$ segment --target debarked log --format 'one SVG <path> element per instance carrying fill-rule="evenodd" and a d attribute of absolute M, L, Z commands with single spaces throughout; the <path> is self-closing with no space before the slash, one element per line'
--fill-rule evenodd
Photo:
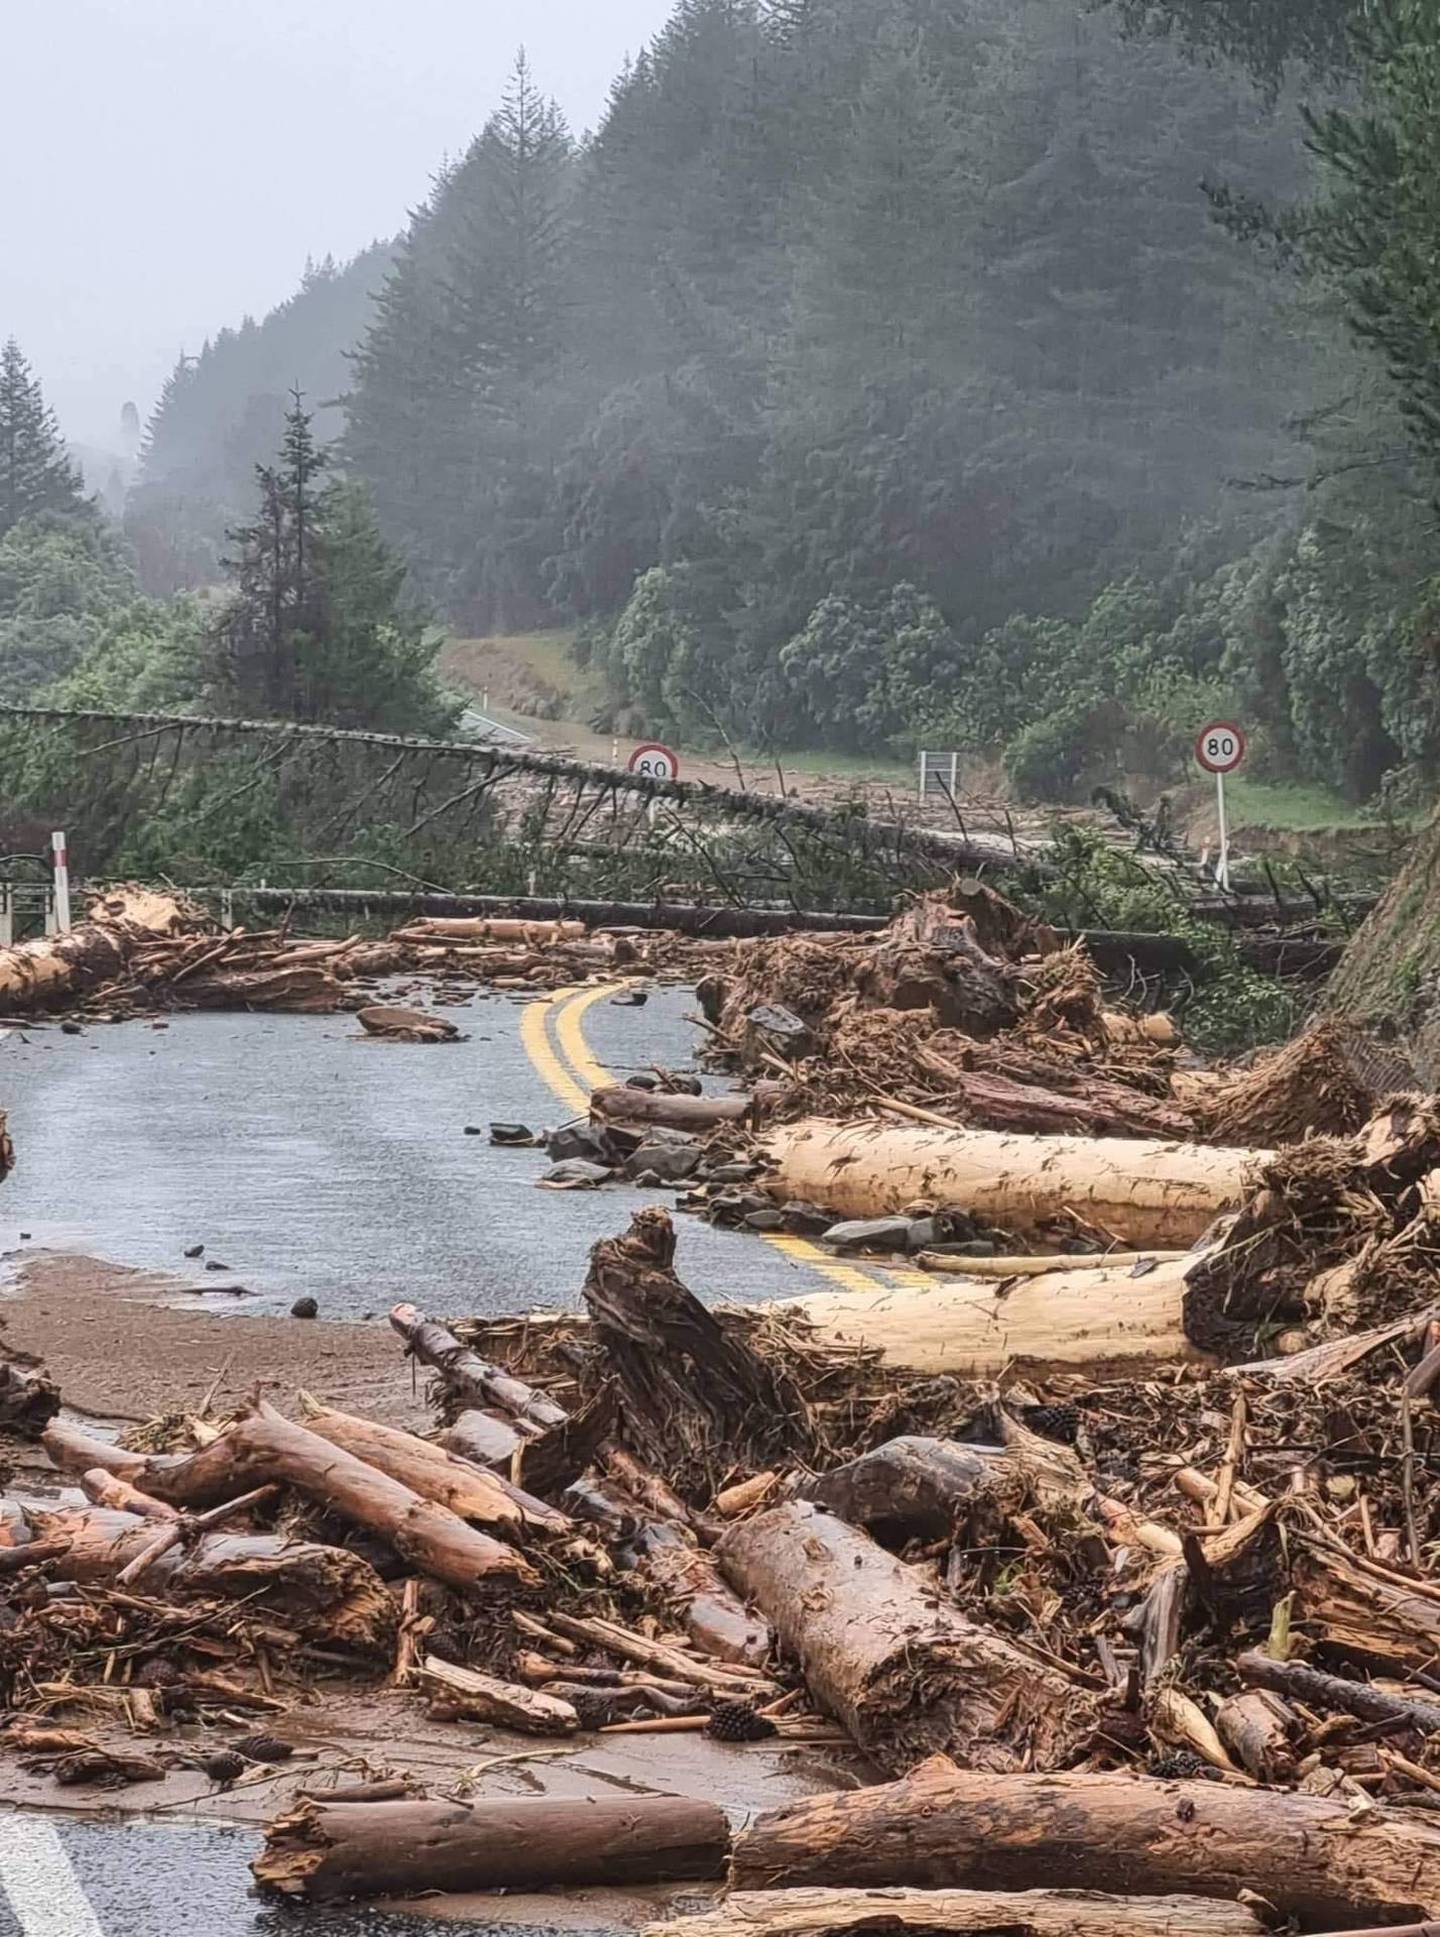
<path fill-rule="evenodd" d="M 15 1014 L 40 1009 L 71 998 L 121 974 L 131 953 L 141 945 L 181 933 L 199 923 L 177 898 L 130 884 L 94 901 L 85 921 L 64 934 L 30 941 L 0 949 L 0 1013 Z"/>
<path fill-rule="evenodd" d="M 276 1893 L 316 1901 L 446 1891 L 548 1888 L 563 1885 L 671 1882 L 713 1879 L 721 1875 L 730 1840 L 724 1812 L 712 1804 L 665 1796 L 633 1796 L 622 1799 L 543 1799 L 511 1801 L 333 1804 L 311 1801 L 268 1826 L 264 1850 L 251 1866 L 259 1885 Z"/>
<path fill-rule="evenodd" d="M 1018 1428 L 1012 1444 L 1001 1446 L 972 1444 L 919 1436 L 900 1436 L 834 1469 L 801 1482 L 798 1495 L 855 1526 L 877 1531 L 883 1538 L 936 1540 L 947 1536 L 981 1500 L 1003 1513 L 1011 1514 L 1033 1499 L 1047 1504 L 1080 1502 L 1090 1490 L 1080 1463 L 1069 1449 Z"/>
<path fill-rule="evenodd" d="M 566 1424 L 568 1416 L 564 1409 L 535 1388 L 474 1353 L 442 1325 L 426 1319 L 413 1304 L 398 1304 L 390 1312 L 390 1322 L 412 1356 L 435 1371 L 445 1392 L 459 1408 L 492 1406 L 543 1429 Z"/>
<path fill-rule="evenodd" d="M 1173 1782 L 1116 1774 L 1001 1774 L 961 1768 L 937 1755 L 895 1783 L 809 1799 L 762 1815 L 738 1834 L 732 1865 L 732 1885 L 739 1890 L 808 1885 L 959 1887 L 1007 1891 L 1052 1886 L 1158 1897 L 1181 1892 L 1231 1901 L 1250 1891 L 1287 1916 L 1324 1927 L 1432 1916 L 1440 1905 L 1440 1828 L 1418 1818 L 1373 1807 L 1357 1815 L 1340 1800 L 1213 1782 Z"/>
<path fill-rule="evenodd" d="M 1248 1907 L 1189 1896 L 1125 1897 L 1075 1890 L 1029 1890 L 1013 1893 L 971 1890 L 855 1889 L 806 1889 L 731 1892 L 718 1907 L 702 1914 L 644 1926 L 639 1937 L 871 1937 L 877 1932 L 928 1937 L 950 1932 L 959 1937 L 1083 1937 L 1263 1937 L 1265 1927 Z"/>
<path fill-rule="evenodd" d="M 1206 1354 L 1186 1336 L 1185 1313 L 1190 1274 L 1208 1253 L 1196 1251 L 1154 1266 L 1083 1267 L 1012 1282 L 947 1277 L 931 1286 L 877 1286 L 874 1291 L 820 1292 L 798 1301 L 798 1309 L 823 1341 L 878 1350 L 887 1364 L 929 1374 L 948 1373 L 972 1379 L 993 1378 L 1010 1369 L 1035 1373 L 1078 1366 L 1122 1373 L 1156 1365 L 1205 1360 Z"/>
<path fill-rule="evenodd" d="M 580 1727 L 578 1713 L 572 1705 L 547 1693 L 497 1678 L 435 1656 L 427 1656 L 415 1674 L 420 1690 L 463 1717 L 525 1732 L 552 1736 L 572 1734 Z"/>
<path fill-rule="evenodd" d="M 699 1652 L 716 1659 L 760 1668 L 769 1658 L 774 1642 L 769 1623 L 748 1610 L 723 1579 L 714 1556 L 689 1539 L 674 1525 L 652 1520 L 638 1527 L 631 1543 L 640 1571 L 682 1617 L 687 1635 Z"/>
<path fill-rule="evenodd" d="M 753 1105 L 750 1094 L 710 1096 L 647 1090 L 626 1085 L 613 1085 L 593 1090 L 590 1099 L 590 1114 L 603 1120 L 619 1120 L 626 1123 L 656 1124 L 692 1132 L 708 1132 L 723 1124 L 736 1124 L 746 1119 Z"/>
<path fill-rule="evenodd" d="M 974 1767 L 995 1771 L 1025 1766 L 1055 1768 L 1072 1761 L 1095 1726 L 1091 1703 L 1065 1675 L 994 1631 L 979 1626 L 945 1603 L 931 1579 L 896 1559 L 863 1533 L 808 1503 L 787 1502 L 729 1529 L 715 1552 L 734 1587 L 756 1603 L 800 1665 L 813 1698 L 875 1759 L 893 1772 L 937 1751 L 959 1754 Z"/>
<path fill-rule="evenodd" d="M 135 1456 L 88 1441 L 59 1421 L 48 1428 L 42 1440 L 56 1465 L 72 1471 L 76 1460 L 117 1473 L 149 1494 L 177 1506 L 201 1508 L 219 1504 L 261 1483 L 290 1485 L 307 1498 L 384 1537 L 409 1564 L 460 1591 L 538 1584 L 539 1574 L 521 1554 L 365 1462 L 287 1419 L 263 1401 L 208 1447 L 181 1460 Z"/>
<path fill-rule="evenodd" d="M 212 1532 L 153 1556 L 147 1571 L 147 1591 L 181 1600 L 191 1597 L 241 1599 L 295 1621 L 301 1631 L 365 1653 L 388 1653 L 395 1627 L 394 1604 L 379 1577 L 365 1560 L 345 1549 L 278 1536 Z M 38 1542 L 66 1541 L 65 1553 L 53 1564 L 57 1577 L 83 1584 L 113 1582 L 155 1539 L 155 1521 L 105 1508 L 27 1513 Z"/>
<path fill-rule="evenodd" d="M 1122 1138 L 1037 1137 L 988 1131 L 811 1119 L 774 1129 L 763 1143 L 774 1172 L 768 1184 L 780 1199 L 813 1202 L 843 1218 L 890 1215 L 919 1200 L 962 1209 L 1000 1228 L 1030 1234 L 1074 1212 L 1113 1240 L 1137 1247 L 1183 1247 L 1195 1243 L 1219 1214 L 1236 1209 L 1247 1196 L 1247 1179 L 1269 1152 Z"/>

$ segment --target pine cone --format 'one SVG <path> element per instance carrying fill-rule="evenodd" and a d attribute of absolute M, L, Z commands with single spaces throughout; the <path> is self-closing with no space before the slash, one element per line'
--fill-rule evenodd
<path fill-rule="evenodd" d="M 199 1758 L 198 1767 L 217 1785 L 228 1785 L 244 1774 L 247 1765 L 243 1756 L 231 1750 L 223 1750 Z"/>
<path fill-rule="evenodd" d="M 149 1658 L 140 1667 L 135 1676 L 135 1682 L 141 1686 L 154 1689 L 171 1687 L 181 1680 L 180 1672 L 170 1660 L 158 1656 Z"/>
<path fill-rule="evenodd" d="M 711 1713 L 705 1732 L 711 1738 L 725 1742 L 742 1743 L 767 1739 L 779 1733 L 773 1720 L 760 1714 L 751 1703 L 740 1701 L 725 1701 L 717 1704 Z"/>
<path fill-rule="evenodd" d="M 1186 1749 L 1175 1749 L 1153 1755 L 1150 1760 L 1149 1771 L 1155 1777 L 1166 1780 L 1184 1780 L 1202 1778 L 1210 1772 L 1208 1766 L 1198 1754 Z"/>
<path fill-rule="evenodd" d="M 1030 1431 L 1068 1445 L 1075 1444 L 1084 1421 L 1080 1409 L 1071 1403 L 1036 1405 L 1025 1409 L 1022 1416 L 1024 1426 Z"/>
<path fill-rule="evenodd" d="M 271 1735 L 258 1733 L 240 1739 L 232 1745 L 234 1751 L 252 1761 L 273 1764 L 284 1762 L 295 1754 L 293 1745 Z"/>

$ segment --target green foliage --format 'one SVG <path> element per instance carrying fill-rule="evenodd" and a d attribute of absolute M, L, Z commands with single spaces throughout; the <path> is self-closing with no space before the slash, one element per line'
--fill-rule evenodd
<path fill-rule="evenodd" d="M 135 583 L 112 538 L 95 518 L 48 512 L 11 526 L 0 539 L 0 693 L 8 699 L 26 698 L 71 672 L 95 645 L 111 616 L 137 598 Z"/>
<path fill-rule="evenodd" d="M 901 583 L 875 604 L 867 607 L 839 593 L 819 602 L 801 631 L 780 650 L 779 668 L 791 699 L 786 716 L 825 744 L 853 752 L 878 752 L 897 743 L 907 751 L 924 731 L 927 714 L 952 694 L 962 674 L 964 655 L 935 603 L 909 584 Z"/>
<path fill-rule="evenodd" d="M 22 521 L 50 513 L 86 516 L 89 510 L 80 473 L 67 454 L 54 413 L 47 407 L 39 384 L 13 336 L 0 347 L 0 540 Z"/>

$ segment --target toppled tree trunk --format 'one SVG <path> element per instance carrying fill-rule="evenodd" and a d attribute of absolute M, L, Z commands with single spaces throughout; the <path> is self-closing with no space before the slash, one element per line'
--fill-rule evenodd
<path fill-rule="evenodd" d="M 807 1503 L 790 1502 L 729 1529 L 716 1552 L 726 1576 L 769 1617 L 784 1645 L 799 1659 L 811 1695 L 883 1766 L 894 1771 L 940 1749 L 987 1770 L 1062 1766 L 1078 1754 L 1095 1724 L 1090 1704 L 1075 1685 L 1051 1667 L 942 1602 L 933 1582 L 887 1553 L 865 1535 Z"/>
<path fill-rule="evenodd" d="M 1205 1133 L 1228 1143 L 1273 1146 L 1296 1142 L 1315 1130 L 1337 1137 L 1359 1131 L 1378 1108 L 1384 1092 L 1372 1078 L 1370 1066 L 1380 1067 L 1385 1058 L 1355 1025 L 1334 1017 L 1321 1017 L 1287 1044 L 1258 1059 L 1251 1067 L 1217 1077 L 1198 1100 L 1194 1111 Z M 1403 1080 L 1389 1087 L 1408 1089 L 1413 1085 Z"/>
<path fill-rule="evenodd" d="M 543 1429 L 566 1424 L 568 1416 L 564 1409 L 538 1391 L 469 1350 L 444 1327 L 427 1319 L 411 1304 L 399 1304 L 390 1313 L 390 1325 L 406 1343 L 407 1352 L 436 1372 L 444 1391 L 458 1409 L 494 1407 Z"/>
<path fill-rule="evenodd" d="M 799 1497 L 887 1541 L 944 1539 L 980 1501 L 1009 1516 L 1030 1500 L 1079 1502 L 1091 1491 L 1079 1462 L 1067 1448 L 1018 1428 L 1007 1446 L 974 1445 L 918 1436 L 900 1436 L 828 1472 L 801 1483 Z"/>
<path fill-rule="evenodd" d="M 574 1706 L 549 1694 L 496 1678 L 429 1655 L 417 1671 L 416 1679 L 421 1690 L 460 1716 L 519 1731 L 544 1735 L 567 1735 L 578 1731 L 579 1718 Z"/>
<path fill-rule="evenodd" d="M 129 884 L 92 903 L 87 920 L 67 933 L 0 949 L 0 1013 L 20 1014 L 55 1005 L 121 975 L 131 954 L 143 944 L 173 935 L 198 924 L 178 898 Z"/>
<path fill-rule="evenodd" d="M 1003 1775 L 964 1769 L 937 1755 L 899 1781 L 878 1787 L 820 1796 L 764 1814 L 738 1833 L 731 1882 L 739 1890 L 801 1885 L 858 1886 L 906 1883 L 925 1888 L 969 1887 L 1003 1890 L 1054 1886 L 1156 1896 L 1179 1892 L 1231 1901 L 1251 1891 L 1285 1915 L 1325 1926 L 1431 1917 L 1440 1905 L 1440 1826 L 1373 1807 L 1357 1815 L 1342 1801 L 1204 1781 L 1167 1782 L 1118 1774 Z"/>
<path fill-rule="evenodd" d="M 842 1217 L 860 1218 L 892 1214 L 919 1200 L 961 1208 L 1002 1229 L 1033 1233 L 1071 1211 L 1115 1241 L 1134 1246 L 1184 1247 L 1196 1242 L 1218 1215 L 1237 1209 L 1247 1196 L 1247 1175 L 1271 1153 L 1185 1144 L 1159 1144 L 1136 1139 L 1038 1138 L 987 1132 L 809 1119 L 773 1130 L 764 1141 L 774 1172 L 769 1185 L 778 1197 L 812 1202 Z"/>
<path fill-rule="evenodd" d="M 279 1414 L 263 1402 L 212 1444 L 181 1461 L 141 1458 L 102 1448 L 107 1457 L 94 1458 L 94 1443 L 76 1446 L 77 1434 L 51 1426 L 43 1438 L 48 1452 L 62 1468 L 79 1456 L 87 1466 L 99 1465 L 175 1506 L 202 1507 L 220 1503 L 256 1485 L 272 1482 L 292 1486 L 306 1497 L 385 1538 L 410 1565 L 461 1591 L 538 1585 L 539 1575 L 520 1553 L 468 1525 L 455 1514 Z"/>
<path fill-rule="evenodd" d="M 983 1937 L 1113 1937 L 1264 1937 L 1264 1927 L 1249 1908 L 1186 1896 L 1130 1898 L 1068 1890 L 1028 1890 L 1012 1894 L 964 1889 L 925 1891 L 900 1888 L 864 1890 L 814 1889 L 732 1892 L 711 1912 L 643 1927 L 639 1937 L 871 1937 L 876 1931 L 921 1937 L 943 1932 Z"/>
<path fill-rule="evenodd" d="M 682 1494 L 709 1500 L 723 1472 L 735 1464 L 762 1468 L 780 1455 L 806 1460 L 816 1449 L 815 1429 L 803 1397 L 790 1375 L 760 1356 L 740 1338 L 726 1331 L 674 1273 L 675 1230 L 666 1211 L 649 1207 L 635 1214 L 626 1235 L 595 1244 L 582 1295 L 622 1396 L 628 1436 L 647 1462 L 672 1476 Z"/>
<path fill-rule="evenodd" d="M 1084 1081 L 1068 1092 L 978 1069 L 958 1070 L 942 1107 L 945 1113 L 977 1128 L 1032 1134 L 1069 1134 L 1176 1140 L 1193 1136 L 1195 1123 L 1184 1109 L 1102 1077 L 1086 1074 Z"/>
<path fill-rule="evenodd" d="M 859 1343 L 879 1351 L 887 1364 L 930 1374 L 948 1373 L 971 1379 L 992 1378 L 1011 1368 L 1039 1375 L 1078 1366 L 1122 1373 L 1206 1357 L 1184 1329 L 1185 1301 L 1190 1275 L 1206 1254 L 1197 1252 L 1153 1266 L 1087 1266 L 1007 1284 L 1003 1281 L 955 1278 L 917 1289 L 907 1285 L 864 1292 L 843 1291 L 814 1294 L 797 1302 L 821 1342 Z"/>
<path fill-rule="evenodd" d="M 594 1090 L 590 1098 L 590 1113 L 597 1118 L 640 1124 L 654 1124 L 702 1134 L 723 1125 L 736 1124 L 748 1118 L 754 1100 L 749 1094 L 711 1096 L 655 1091 L 623 1085 L 613 1085 Z"/>
<path fill-rule="evenodd" d="M 321 1405 L 307 1394 L 300 1395 L 307 1429 L 410 1488 L 424 1499 L 443 1505 L 462 1519 L 503 1534 L 545 1533 L 562 1535 L 571 1529 L 567 1516 L 520 1490 L 499 1476 L 417 1436 Z"/>
<path fill-rule="evenodd" d="M 272 1535 L 249 1535 L 215 1532 L 154 1555 L 146 1573 L 147 1587 L 177 1599 L 217 1597 L 246 1600 L 294 1620 L 304 1633 L 365 1653 L 387 1653 L 394 1637 L 394 1606 L 380 1578 L 364 1559 L 344 1549 Z M 112 1582 L 156 1540 L 155 1523 L 133 1514 L 93 1508 L 28 1514 L 39 1541 L 65 1540 L 68 1544 L 56 1567 L 58 1577 L 84 1584 Z"/>
<path fill-rule="evenodd" d="M 349 999 L 341 981 L 324 964 L 302 964 L 286 967 L 221 970 L 180 983 L 175 990 L 175 1001 L 188 1008 L 231 1010 L 258 1010 L 297 1013 L 332 1013 L 345 1007 Z"/>
<path fill-rule="evenodd" d="M 636 1796 L 618 1800 L 588 1798 L 478 1802 L 405 1802 L 335 1805 L 312 1801 L 271 1824 L 252 1870 L 262 1888 L 311 1902 L 424 1892 L 548 1888 L 562 1885 L 667 1882 L 718 1878 L 729 1847 L 728 1823 L 718 1806 L 679 1798 Z"/>

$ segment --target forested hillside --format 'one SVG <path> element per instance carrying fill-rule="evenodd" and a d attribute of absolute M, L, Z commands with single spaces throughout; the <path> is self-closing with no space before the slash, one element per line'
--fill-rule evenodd
<path fill-rule="evenodd" d="M 296 295 L 258 322 L 248 316 L 237 328 L 223 330 L 194 356 L 183 357 L 169 378 L 148 426 L 140 482 L 130 495 L 126 524 L 147 590 L 161 595 L 215 580 L 228 529 L 248 508 L 256 466 L 268 462 L 279 441 L 291 390 L 298 385 L 320 408 L 322 434 L 334 437 L 342 426 L 341 400 L 350 380 L 346 352 L 367 329 L 371 294 L 380 284 L 388 262 L 389 247 L 379 243 L 342 267 L 328 257 L 308 268 Z"/>

